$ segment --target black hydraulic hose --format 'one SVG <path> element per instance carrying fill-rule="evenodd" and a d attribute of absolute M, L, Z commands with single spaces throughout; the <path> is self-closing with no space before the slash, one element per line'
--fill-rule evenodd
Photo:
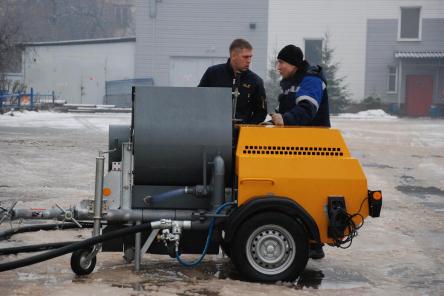
<path fill-rule="evenodd" d="M 4 248 L 0 249 L 0 255 L 6 255 L 22 253 L 29 252 L 38 252 L 57 248 L 72 244 L 78 242 L 76 241 L 69 241 L 65 242 L 57 242 L 53 243 L 39 244 L 23 246 Z"/>
<path fill-rule="evenodd" d="M 80 228 L 74 223 L 57 223 L 53 224 L 42 224 L 22 226 L 21 227 L 13 228 L 3 231 L 0 232 L 0 240 L 6 239 L 12 236 L 13 235 L 20 233 L 37 231 L 42 230 L 56 230 L 65 229 Z M 93 223 L 89 222 L 78 222 L 85 228 L 89 228 L 93 227 Z"/>
<path fill-rule="evenodd" d="M 81 249 L 112 239 L 130 234 L 151 230 L 151 223 L 142 224 L 123 229 L 121 229 L 97 236 L 92 237 L 88 239 L 65 246 L 40 254 L 30 257 L 14 261 L 4 263 L 0 264 L 0 272 L 14 269 L 30 265 L 44 261 L 67 254 L 75 251 Z"/>

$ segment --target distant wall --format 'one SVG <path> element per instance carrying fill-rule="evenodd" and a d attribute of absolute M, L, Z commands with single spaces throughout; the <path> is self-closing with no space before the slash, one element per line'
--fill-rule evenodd
<path fill-rule="evenodd" d="M 85 104 L 103 104 L 105 93 L 105 81 L 110 80 L 130 79 L 134 78 L 134 63 L 135 41 L 134 37 L 120 40 L 112 39 L 104 39 L 98 40 L 27 44 L 24 53 L 24 83 L 41 93 L 50 93 L 54 90 L 56 97 L 65 100 L 70 103 Z"/>
<path fill-rule="evenodd" d="M 232 40 L 236 38 L 244 38 L 251 42 L 254 48 L 252 70 L 262 77 L 266 76 L 267 58 L 268 9 L 268 0 L 247 0 L 243 1 L 229 0 L 203 0 L 187 1 L 179 0 L 157 1 L 137 0 L 136 5 L 136 36 L 137 40 L 135 73 L 137 78 L 144 77 L 153 77 L 155 85 L 166 86 L 195 86 L 208 66 L 216 63 L 225 62 L 229 55 L 228 48 Z"/>
<path fill-rule="evenodd" d="M 338 77 L 346 76 L 345 83 L 351 93 L 351 98 L 355 100 L 362 100 L 365 96 L 365 71 L 367 48 L 366 49 L 367 19 L 399 19 L 401 6 L 421 6 L 422 18 L 444 18 L 444 0 L 438 0 L 314 0 L 270 0 L 269 17 L 268 57 L 273 57 L 273 50 L 278 50 L 287 44 L 292 43 L 304 49 L 304 39 L 321 39 L 326 31 L 330 33 L 331 48 L 335 49 L 333 60 L 339 63 Z"/>
<path fill-rule="evenodd" d="M 402 104 L 405 99 L 405 84 L 406 76 L 413 74 L 430 75 L 434 77 L 433 101 L 441 101 L 444 87 L 444 59 L 408 59 L 402 61 L 402 74 L 401 84 L 398 88 L 396 93 L 388 93 L 387 74 L 388 70 L 388 66 L 398 67 L 398 76 L 399 74 L 399 65 L 400 61 L 396 59 L 394 53 L 400 51 L 444 51 L 444 15 L 441 19 L 422 19 L 422 39 L 419 41 L 397 41 L 398 25 L 398 20 L 394 19 L 387 20 L 377 19 L 368 20 L 367 45 L 366 72 L 366 81 L 365 92 L 366 96 L 377 96 L 384 99 L 385 102 L 396 103 L 399 95 Z"/>

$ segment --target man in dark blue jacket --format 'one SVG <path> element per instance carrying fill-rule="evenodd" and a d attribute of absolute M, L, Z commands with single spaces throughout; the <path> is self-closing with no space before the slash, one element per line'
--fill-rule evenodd
<path fill-rule="evenodd" d="M 312 67 L 303 58 L 303 53 L 301 49 L 293 45 L 286 45 L 279 53 L 277 57 L 277 68 L 282 77 L 281 86 L 283 93 L 279 95 L 279 102 L 278 113 L 272 115 L 272 121 L 275 125 L 282 126 L 289 126 L 293 125 L 304 126 L 317 126 L 330 127 L 328 99 L 328 95 L 326 87 L 326 82 L 320 66 Z M 322 244 L 310 244 L 310 258 L 315 259 L 322 259 L 325 255 L 322 248 Z"/>
<path fill-rule="evenodd" d="M 293 45 L 286 45 L 279 53 L 277 57 L 277 68 L 282 77 L 280 84 L 283 92 L 278 98 L 279 102 L 278 113 L 272 115 L 272 120 L 275 125 L 321 126 L 330 127 L 328 99 L 328 95 L 326 87 L 326 81 L 320 66 L 310 66 L 303 58 L 303 53 L 301 49 Z"/>
<path fill-rule="evenodd" d="M 250 43 L 243 39 L 236 39 L 231 44 L 229 49 L 230 57 L 226 63 L 212 66 L 207 69 L 200 81 L 198 87 L 228 87 L 232 88 L 233 100 L 235 102 L 235 118 L 241 123 L 247 123 L 256 124 L 262 122 L 265 118 L 267 114 L 267 108 L 265 91 L 263 82 L 261 78 L 249 69 L 252 58 L 252 47 Z"/>

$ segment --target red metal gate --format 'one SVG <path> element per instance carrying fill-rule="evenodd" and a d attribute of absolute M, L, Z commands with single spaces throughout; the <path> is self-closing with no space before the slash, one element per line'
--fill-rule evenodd
<path fill-rule="evenodd" d="M 432 102 L 433 94 L 433 77 L 428 75 L 406 75 L 406 115 L 415 116 L 428 116 Z"/>

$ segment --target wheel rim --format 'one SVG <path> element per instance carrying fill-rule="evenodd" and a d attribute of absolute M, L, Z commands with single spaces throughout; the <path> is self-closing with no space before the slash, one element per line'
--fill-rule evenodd
<path fill-rule="evenodd" d="M 85 270 L 86 270 L 91 266 L 92 260 L 88 260 L 88 258 L 89 252 L 86 251 L 82 253 L 80 257 L 80 261 L 79 263 L 81 268 Z"/>
<path fill-rule="evenodd" d="M 294 261 L 296 249 L 296 245 L 293 236 L 284 228 L 278 225 L 271 225 L 264 225 L 256 229 L 248 238 L 246 246 L 246 252 L 248 261 L 254 269 L 263 274 L 272 275 L 278 274 L 286 270 Z"/>

